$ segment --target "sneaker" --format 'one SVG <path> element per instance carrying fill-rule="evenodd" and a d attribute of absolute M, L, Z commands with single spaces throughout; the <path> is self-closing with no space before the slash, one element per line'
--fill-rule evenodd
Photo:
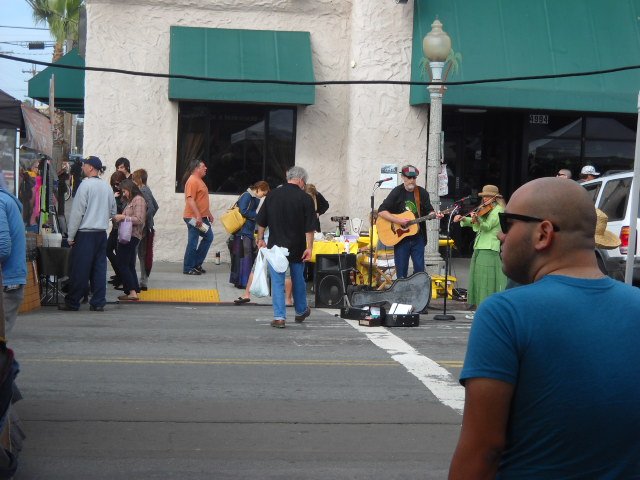
<path fill-rule="evenodd" d="M 302 323 L 310 314 L 310 309 L 308 306 L 307 309 L 302 314 L 298 315 L 296 313 L 295 318 L 295 322 L 298 323 Z"/>
<path fill-rule="evenodd" d="M 140 290 L 143 291 L 147 291 L 148 289 L 149 288 L 145 285 L 140 285 Z"/>
<path fill-rule="evenodd" d="M 275 319 L 271 321 L 271 326 L 277 328 L 285 328 L 285 320 L 279 319 L 280 320 L 275 320 Z"/>
<path fill-rule="evenodd" d="M 193 269 L 197 271 L 201 273 L 199 274 L 205 274 L 206 272 L 207 271 L 203 269 L 201 265 L 196 267 Z"/>
<path fill-rule="evenodd" d="M 469 320 L 473 320 L 474 318 L 475 313 L 473 312 L 470 313 L 465 315 L 465 318 Z"/>
<path fill-rule="evenodd" d="M 91 305 L 90 307 L 90 311 L 103 312 L 104 312 L 104 307 L 102 306 L 95 306 Z"/>
<path fill-rule="evenodd" d="M 201 272 L 194 268 L 186 272 L 182 272 L 186 275 L 201 275 Z"/>

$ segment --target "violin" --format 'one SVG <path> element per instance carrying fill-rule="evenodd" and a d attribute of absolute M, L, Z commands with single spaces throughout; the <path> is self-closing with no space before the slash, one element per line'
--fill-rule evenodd
<path fill-rule="evenodd" d="M 482 217 L 486 215 L 493 210 L 494 206 L 494 200 L 498 197 L 495 195 L 487 198 L 482 203 L 466 214 L 461 216 L 462 218 L 473 215 L 477 216 Z"/>
<path fill-rule="evenodd" d="M 477 207 L 474 211 L 476 215 L 482 217 L 486 215 L 491 211 L 492 211 L 494 207 L 493 200 L 496 197 L 492 197 L 490 203 L 482 202 L 484 203 Z"/>

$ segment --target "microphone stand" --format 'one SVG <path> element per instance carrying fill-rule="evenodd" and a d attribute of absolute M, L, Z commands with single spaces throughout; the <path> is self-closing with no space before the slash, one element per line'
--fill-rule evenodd
<path fill-rule="evenodd" d="M 370 197 L 370 208 L 371 206 L 369 237 L 370 241 L 369 258 L 369 289 L 372 289 L 373 263 L 373 252 L 374 248 L 373 243 L 374 214 L 375 209 L 374 196 L 375 192 L 382 184 L 376 181 Z"/>
<path fill-rule="evenodd" d="M 443 314 L 437 314 L 432 318 L 437 321 L 454 321 L 456 317 L 447 313 L 448 285 L 448 277 L 451 254 L 450 238 L 450 228 L 452 219 L 460 208 L 460 204 L 454 203 L 453 209 L 450 213 L 447 225 L 447 245 L 445 263 L 444 295 L 444 301 Z"/>

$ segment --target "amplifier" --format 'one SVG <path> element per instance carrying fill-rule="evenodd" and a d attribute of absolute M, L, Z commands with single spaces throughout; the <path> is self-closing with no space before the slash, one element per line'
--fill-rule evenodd
<path fill-rule="evenodd" d="M 350 279 L 349 270 L 356 267 L 356 254 L 317 254 L 316 259 L 314 279 L 315 307 L 334 308 L 339 308 L 344 306 L 344 290 L 350 283 Z"/>

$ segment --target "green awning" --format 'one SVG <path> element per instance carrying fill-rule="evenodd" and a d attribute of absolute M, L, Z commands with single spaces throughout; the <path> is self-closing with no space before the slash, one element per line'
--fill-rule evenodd
<path fill-rule="evenodd" d="M 244 30 L 236 29 L 198 28 L 172 26 L 170 32 L 170 74 L 231 79 L 276 80 L 314 82 L 314 76 L 309 32 Z M 315 87 L 306 85 L 290 85 L 214 82 L 171 78 L 169 82 L 169 99 L 174 100 L 188 100 L 311 105 L 315 100 Z"/>
<path fill-rule="evenodd" d="M 50 79 L 53 73 L 55 84 L 55 96 L 54 100 L 56 108 L 75 114 L 80 114 L 84 113 L 84 97 L 85 75 L 84 70 L 76 70 L 60 68 L 50 66 L 40 72 L 28 81 L 28 96 L 34 99 L 47 104 L 49 103 L 49 89 Z M 78 53 L 78 49 L 73 49 L 57 61 L 56 64 L 83 67 L 85 66 L 85 61 Z"/>
<path fill-rule="evenodd" d="M 453 49 L 463 55 L 458 73 L 450 73 L 448 80 L 454 81 L 591 71 L 640 64 L 640 0 L 617 0 L 613 2 L 598 0 L 507 0 L 415 0 L 412 65 L 412 81 L 428 81 L 428 75 L 421 75 L 422 39 L 430 30 L 437 15 L 452 40 Z M 609 74 L 585 77 L 448 87 L 443 102 L 448 105 L 609 112 L 636 112 L 638 92 L 640 88 L 640 71 L 633 70 Z M 410 90 L 410 103 L 414 105 L 429 103 L 426 87 L 413 85 Z"/>

